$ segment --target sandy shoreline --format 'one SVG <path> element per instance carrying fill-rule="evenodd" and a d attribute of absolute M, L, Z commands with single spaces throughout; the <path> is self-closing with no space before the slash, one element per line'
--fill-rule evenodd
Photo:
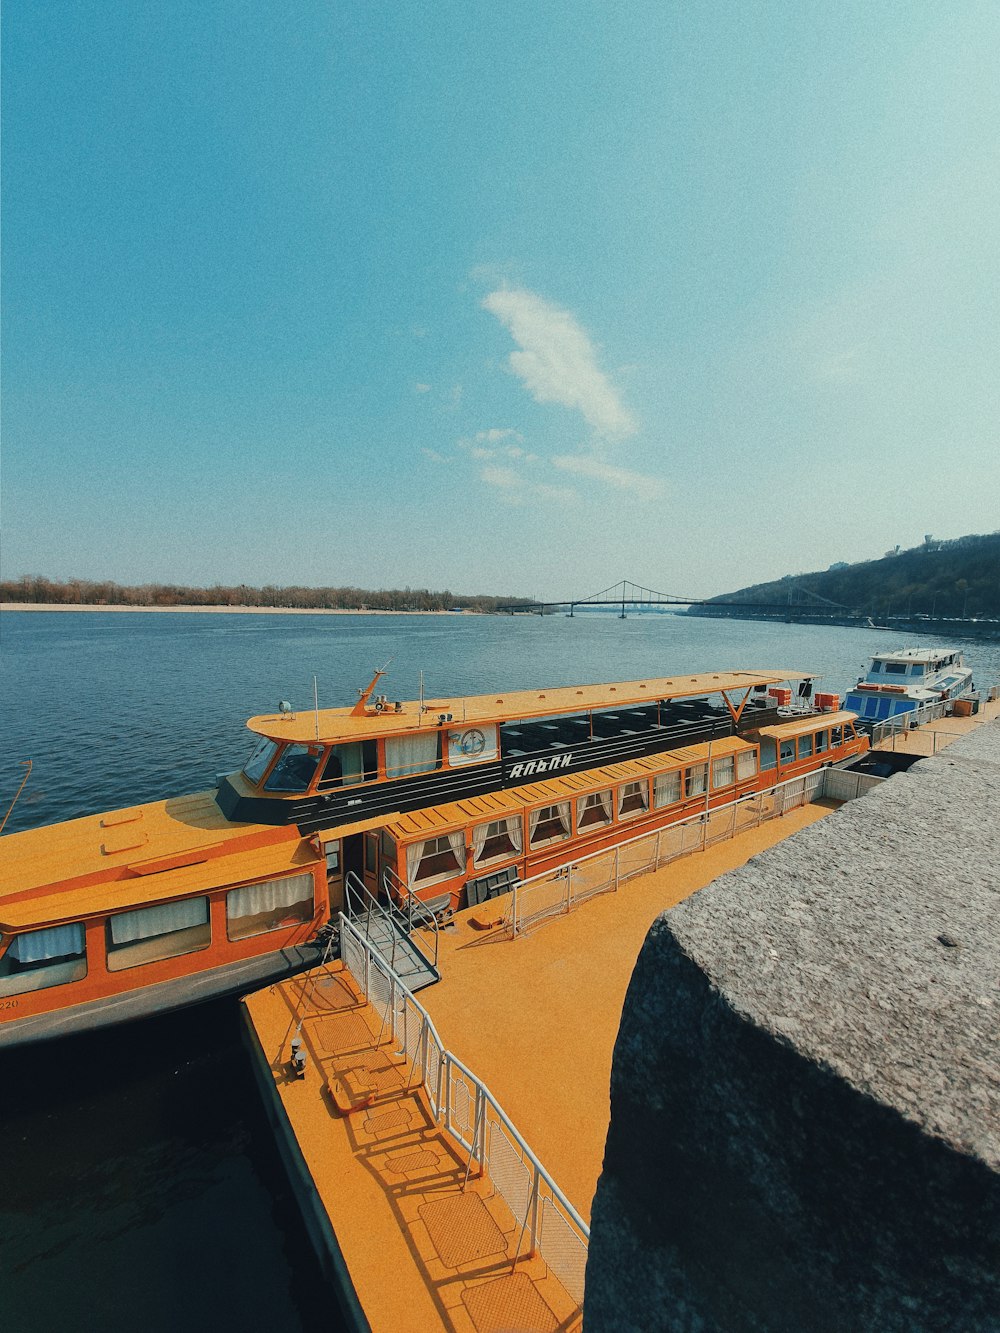
<path fill-rule="evenodd" d="M 409 611 L 274 607 L 260 606 L 190 606 L 186 605 L 164 606 L 65 604 L 8 603 L 0 603 L 0 611 L 63 612 L 94 612 L 232 614 L 408 616 L 432 615 L 437 616 L 470 615 L 483 614 L 470 610 Z"/>

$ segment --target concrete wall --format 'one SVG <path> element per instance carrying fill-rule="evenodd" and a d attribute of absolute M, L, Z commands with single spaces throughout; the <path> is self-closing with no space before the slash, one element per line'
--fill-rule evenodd
<path fill-rule="evenodd" d="M 585 1308 L 587 1333 L 603 1330 L 757 1330 L 986 1333 L 1000 1329 L 1000 1084 L 998 976 L 1000 900 L 1000 725 L 991 723 L 721 879 L 654 923 L 640 956 L 625 1005 L 612 1074 L 612 1122 L 594 1208 Z"/>

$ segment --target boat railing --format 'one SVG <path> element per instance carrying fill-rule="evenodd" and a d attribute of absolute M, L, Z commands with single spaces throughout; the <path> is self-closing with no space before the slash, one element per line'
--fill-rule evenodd
<path fill-rule="evenodd" d="M 949 705 L 945 702 L 936 702 L 912 709 L 881 720 L 859 717 L 855 723 L 856 729 L 869 735 L 872 748 L 889 741 L 894 744 L 896 737 L 916 727 L 920 727 L 947 715 Z"/>
<path fill-rule="evenodd" d="M 382 871 L 383 886 L 388 900 L 403 916 L 407 933 L 410 936 L 415 928 L 423 928 L 430 933 L 433 944 L 433 955 L 432 962 L 435 969 L 438 964 L 440 925 L 438 914 L 429 904 L 425 903 L 397 873 L 389 866 L 385 866 Z"/>
<path fill-rule="evenodd" d="M 574 906 L 604 893 L 616 891 L 620 884 L 637 875 L 646 874 L 678 858 L 710 846 L 821 797 L 826 790 L 826 775 L 840 770 L 824 768 L 786 780 L 761 791 L 749 793 L 723 805 L 709 807 L 654 832 L 646 832 L 606 850 L 594 852 L 521 881 L 515 881 L 499 923 L 505 937 L 515 937 L 546 918 L 570 912 Z"/>
<path fill-rule="evenodd" d="M 396 947 L 399 936 L 399 925 L 393 912 L 377 899 L 365 883 L 352 871 L 348 871 L 344 880 L 344 903 L 347 916 L 353 920 L 370 920 L 374 917 L 385 922 L 388 928 L 387 933 L 392 942 L 389 962 L 394 968 L 396 961 Z"/>
<path fill-rule="evenodd" d="M 513 1264 L 520 1258 L 538 1254 L 574 1301 L 582 1308 L 589 1228 L 538 1159 L 487 1086 L 467 1066 L 445 1048 L 429 1016 L 393 969 L 347 915 L 341 915 L 341 958 L 409 1066 L 407 1087 L 420 1086 L 434 1119 L 468 1154 L 463 1191 L 471 1178 L 485 1176 L 508 1211 L 519 1234 Z"/>

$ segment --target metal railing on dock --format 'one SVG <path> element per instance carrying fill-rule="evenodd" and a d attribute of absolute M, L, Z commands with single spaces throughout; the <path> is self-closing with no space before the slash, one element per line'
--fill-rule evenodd
<path fill-rule="evenodd" d="M 341 915 L 341 957 L 379 1018 L 383 1028 L 409 1063 L 408 1087 L 421 1086 L 435 1121 L 451 1135 L 468 1155 L 466 1185 L 471 1174 L 486 1174 L 520 1231 L 514 1264 L 521 1255 L 539 1254 L 573 1300 L 582 1306 L 589 1230 L 484 1083 L 445 1048 L 427 1012 L 377 950 L 347 916 Z"/>

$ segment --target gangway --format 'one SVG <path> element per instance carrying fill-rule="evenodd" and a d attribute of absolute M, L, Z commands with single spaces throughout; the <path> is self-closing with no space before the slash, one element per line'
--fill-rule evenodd
<path fill-rule="evenodd" d="M 345 914 L 381 957 L 413 992 L 441 980 L 438 965 L 438 922 L 433 912 L 387 867 L 383 874 L 384 901 L 380 901 L 353 871 L 345 876 Z M 428 929 L 434 947 L 429 953 L 417 943 L 413 933 L 418 928 Z"/>

